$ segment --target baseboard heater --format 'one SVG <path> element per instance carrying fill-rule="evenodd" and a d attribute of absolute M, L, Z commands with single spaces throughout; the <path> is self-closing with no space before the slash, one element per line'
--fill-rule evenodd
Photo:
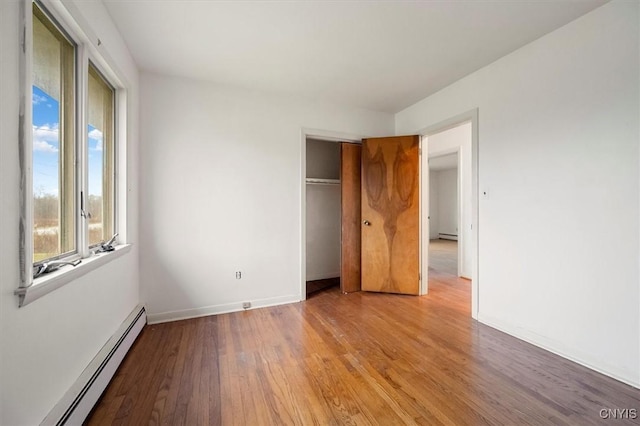
<path fill-rule="evenodd" d="M 138 305 L 124 322 L 118 330 L 100 351 L 61 400 L 51 411 L 43 421 L 41 425 L 79 425 L 83 423 L 106 388 L 118 367 L 142 330 L 146 322 L 146 312 L 143 305 Z"/>
<path fill-rule="evenodd" d="M 455 234 L 439 233 L 439 239 L 454 240 L 458 241 L 458 236 L 459 235 Z"/>

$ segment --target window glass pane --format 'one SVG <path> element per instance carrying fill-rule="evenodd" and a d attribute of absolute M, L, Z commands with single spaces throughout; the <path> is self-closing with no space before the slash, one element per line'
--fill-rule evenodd
<path fill-rule="evenodd" d="M 34 263 L 75 250 L 75 183 L 74 161 L 75 157 L 74 136 L 74 48 L 58 30 L 40 9 L 34 3 L 33 32 L 33 93 L 32 97 L 33 165 Z"/>
<path fill-rule="evenodd" d="M 88 203 L 87 208 L 91 215 L 89 222 L 89 244 L 94 245 L 110 239 L 114 232 L 113 217 L 114 206 L 113 201 L 114 180 L 113 161 L 113 127 L 113 117 L 114 90 L 107 84 L 95 68 L 90 64 L 89 71 L 88 94 L 88 122 Z"/>
<path fill-rule="evenodd" d="M 60 230 L 59 216 L 60 212 L 59 193 L 59 153 L 60 149 L 59 120 L 59 103 L 53 98 L 36 86 L 33 86 L 33 158 L 34 218 L 34 263 L 39 261 L 60 254 L 59 238 Z"/>
<path fill-rule="evenodd" d="M 92 245 L 100 242 L 105 238 L 103 226 L 103 175 L 102 171 L 103 167 L 103 132 L 89 124 L 88 145 L 88 206 L 88 210 L 91 214 L 89 221 L 89 244 Z"/>

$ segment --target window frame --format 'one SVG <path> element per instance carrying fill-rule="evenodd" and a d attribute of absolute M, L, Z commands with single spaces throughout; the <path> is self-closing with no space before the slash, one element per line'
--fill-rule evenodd
<path fill-rule="evenodd" d="M 71 67 L 61 60 L 60 67 L 61 83 L 59 98 L 59 125 L 60 131 L 58 165 L 60 170 L 58 186 L 59 222 L 60 253 L 37 262 L 33 261 L 34 266 L 57 260 L 70 259 L 77 255 L 79 240 L 77 232 L 77 218 L 75 214 L 78 204 L 77 195 L 78 177 L 76 162 L 78 155 L 78 139 L 75 126 L 78 116 L 78 98 L 77 93 L 79 72 L 78 59 L 78 46 L 75 41 L 58 22 L 38 1 L 33 1 L 32 6 L 33 13 L 32 22 L 37 14 L 43 26 L 59 41 L 65 40 L 72 49 L 70 57 Z M 68 104 L 67 98 L 71 98 L 71 105 Z M 31 101 L 31 110 L 33 114 L 33 105 Z M 32 77 L 32 89 L 34 82 Z"/>
<path fill-rule="evenodd" d="M 126 87 L 109 57 L 102 52 L 100 40 L 94 34 L 89 34 L 80 27 L 70 12 L 61 2 L 50 0 L 20 0 L 20 17 L 21 27 L 19 69 L 20 83 L 19 150 L 20 172 L 20 241 L 19 250 L 21 275 L 19 285 L 15 293 L 18 297 L 18 305 L 22 307 L 77 278 L 129 252 L 131 247 L 126 241 L 127 190 L 125 173 L 118 173 L 122 170 L 126 171 L 128 95 Z M 76 267 L 67 266 L 33 279 L 34 262 L 33 165 L 33 108 L 32 104 L 33 88 L 33 7 L 34 3 L 75 46 L 75 96 L 74 127 L 75 164 L 73 172 L 75 179 L 74 197 L 75 235 L 75 251 L 50 258 L 44 261 L 60 260 L 65 261 L 82 260 Z M 120 234 L 114 243 L 115 251 L 95 254 L 96 245 L 89 247 L 88 222 L 81 213 L 81 197 L 88 193 L 88 85 L 89 63 L 113 90 L 112 128 L 113 136 L 112 159 L 112 203 L 113 231 Z"/>
<path fill-rule="evenodd" d="M 89 57 L 87 69 L 87 98 L 86 105 L 88 108 L 89 102 L 88 97 L 89 93 L 88 88 L 88 76 L 91 72 L 90 68 L 92 67 L 97 75 L 112 92 L 113 96 L 111 104 L 110 118 L 111 122 L 110 131 L 112 135 L 112 139 L 109 144 L 103 138 L 103 153 L 106 163 L 103 169 L 103 208 L 104 202 L 105 193 L 109 193 L 111 205 L 110 213 L 111 221 L 112 235 L 118 232 L 118 227 L 117 212 L 118 208 L 117 191 L 117 166 L 118 151 L 117 122 L 118 115 L 117 98 L 117 90 L 96 64 Z M 88 181 L 89 173 L 88 166 L 89 160 L 85 157 L 86 174 L 87 180 L 84 186 L 86 195 L 84 200 L 88 200 L 89 195 L 89 188 Z M 92 244 L 89 237 L 88 222 L 87 220 L 86 239 L 86 244 L 90 250 L 98 247 L 101 243 L 96 243 Z M 111 175 L 110 191 L 104 191 L 109 188 L 105 186 L 105 173 Z M 84 146 L 88 157 L 88 135 L 85 135 L 85 141 Z M 88 113 L 86 122 L 84 132 L 88 133 Z M 103 224 L 105 219 L 105 213 L 103 209 L 102 216 Z M 104 238 L 108 240 L 111 237 L 103 234 Z"/>

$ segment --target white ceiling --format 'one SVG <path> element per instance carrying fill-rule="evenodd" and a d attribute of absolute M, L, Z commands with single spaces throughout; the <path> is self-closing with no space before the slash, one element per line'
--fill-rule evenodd
<path fill-rule="evenodd" d="M 212 81 L 218 83 L 395 113 L 461 78 L 599 6 L 608 0 L 525 0 L 309 1 L 103 0 L 141 70 L 165 74 Z"/>

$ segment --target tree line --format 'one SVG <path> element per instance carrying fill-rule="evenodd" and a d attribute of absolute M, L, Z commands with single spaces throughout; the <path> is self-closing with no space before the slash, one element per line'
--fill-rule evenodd
<path fill-rule="evenodd" d="M 56 226 L 59 222 L 59 199 L 57 195 L 49 194 L 39 194 L 34 196 L 34 201 L 33 206 L 35 227 L 41 227 Z M 98 223 L 102 221 L 102 196 L 89 195 L 87 209 L 91 214 L 90 223 Z"/>

